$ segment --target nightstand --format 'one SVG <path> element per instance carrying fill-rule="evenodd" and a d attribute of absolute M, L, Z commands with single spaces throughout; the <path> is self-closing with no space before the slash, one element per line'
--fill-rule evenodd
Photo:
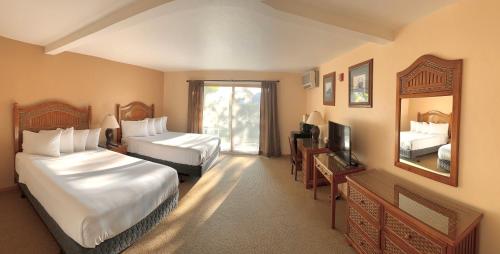
<path fill-rule="evenodd" d="M 127 154 L 127 145 L 124 145 L 120 144 L 115 146 L 110 146 L 102 145 L 101 147 L 105 148 L 107 149 L 118 153 Z"/>

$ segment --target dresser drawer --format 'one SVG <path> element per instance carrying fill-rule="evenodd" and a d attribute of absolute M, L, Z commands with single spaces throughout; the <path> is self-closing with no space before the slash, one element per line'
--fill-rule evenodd
<path fill-rule="evenodd" d="M 399 247 L 388 237 L 384 234 L 382 237 L 382 250 L 384 254 L 409 254 L 409 253 L 404 251 L 403 249 Z"/>
<path fill-rule="evenodd" d="M 379 222 L 380 220 L 380 209 L 381 205 L 375 201 L 369 198 L 357 188 L 351 184 L 349 184 L 348 187 L 348 196 L 351 201 L 355 203 L 359 206 L 372 217 L 375 221 Z"/>
<path fill-rule="evenodd" d="M 321 163 L 317 162 L 316 161 L 315 165 L 317 169 L 321 174 L 327 178 L 328 178 L 329 182 L 333 181 L 332 180 L 333 172 L 323 166 Z M 315 160 L 317 160 L 316 158 Z"/>
<path fill-rule="evenodd" d="M 355 246 L 360 250 L 367 254 L 377 254 L 381 252 L 377 251 L 378 248 L 373 247 L 369 242 L 355 227 L 349 223 L 348 228 L 348 234 L 352 241 Z"/>
<path fill-rule="evenodd" d="M 390 231 L 397 236 L 404 242 L 419 252 L 417 253 L 428 254 L 440 254 L 445 253 L 446 249 L 445 245 L 440 244 L 436 241 L 435 241 L 424 235 L 419 233 L 414 230 L 408 225 L 403 222 L 397 217 L 389 212 L 386 211 L 384 215 L 385 217 L 385 223 L 384 228 Z"/>
<path fill-rule="evenodd" d="M 368 220 L 361 215 L 353 206 L 349 206 L 349 218 L 351 222 L 359 226 L 366 235 L 368 235 L 373 244 L 377 247 L 381 246 L 380 245 L 380 230 Z"/>

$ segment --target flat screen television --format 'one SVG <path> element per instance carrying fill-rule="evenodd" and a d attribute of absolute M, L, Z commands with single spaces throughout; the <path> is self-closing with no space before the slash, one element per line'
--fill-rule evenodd
<path fill-rule="evenodd" d="M 329 128 L 328 147 L 341 161 L 345 163 L 345 166 L 349 165 L 353 165 L 353 162 L 351 162 L 351 131 L 350 127 L 330 121 L 329 122 Z"/>

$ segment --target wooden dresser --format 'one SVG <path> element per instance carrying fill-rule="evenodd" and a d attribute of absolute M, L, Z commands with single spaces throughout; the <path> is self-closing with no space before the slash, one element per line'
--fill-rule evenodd
<path fill-rule="evenodd" d="M 478 236 L 479 224 L 482 214 L 467 207 L 456 203 L 385 172 L 376 170 L 371 170 L 348 176 L 347 229 L 346 238 L 359 253 L 373 254 L 378 253 L 394 253 L 451 254 L 478 253 Z"/>

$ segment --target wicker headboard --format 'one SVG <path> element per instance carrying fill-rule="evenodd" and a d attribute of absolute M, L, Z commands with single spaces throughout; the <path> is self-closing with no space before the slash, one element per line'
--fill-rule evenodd
<path fill-rule="evenodd" d="M 73 127 L 76 129 L 87 129 L 90 127 L 91 117 L 91 106 L 80 108 L 75 107 L 66 103 L 58 101 L 49 101 L 27 106 L 20 106 L 16 103 L 13 104 L 13 123 L 14 153 L 21 152 L 23 140 L 22 133 L 25 130 L 36 132 L 43 130 L 47 130 L 59 128 L 66 128 Z"/>
<path fill-rule="evenodd" d="M 417 117 L 417 121 L 421 122 L 438 123 L 449 123 L 448 136 L 451 136 L 452 117 L 452 113 L 448 114 L 435 110 L 433 110 L 423 113 L 418 112 Z"/>
<path fill-rule="evenodd" d="M 154 103 L 150 107 L 144 103 L 137 101 L 135 101 L 123 106 L 119 104 L 116 105 L 116 117 L 119 124 L 121 127 L 121 120 L 130 121 L 136 121 L 154 117 Z M 117 142 L 121 143 L 122 132 L 121 134 L 121 128 L 117 130 Z"/>

